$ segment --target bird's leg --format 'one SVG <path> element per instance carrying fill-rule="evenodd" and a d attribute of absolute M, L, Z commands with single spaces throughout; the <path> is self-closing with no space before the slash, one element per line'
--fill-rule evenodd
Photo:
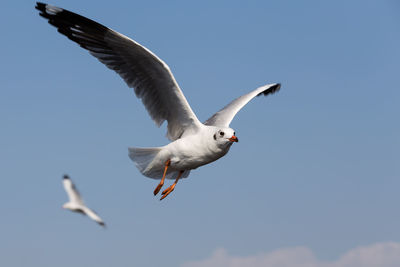
<path fill-rule="evenodd" d="M 163 195 L 160 200 L 161 200 L 168 196 L 174 189 L 177 183 L 184 171 L 180 171 L 178 175 L 178 176 L 173 184 L 162 192 L 162 196 Z"/>
<path fill-rule="evenodd" d="M 164 183 L 165 178 L 167 170 L 171 163 L 170 159 L 169 159 L 165 162 L 165 166 L 163 176 L 160 182 L 157 187 L 156 187 L 154 191 L 154 195 L 157 195 L 158 193 L 162 187 Z"/>

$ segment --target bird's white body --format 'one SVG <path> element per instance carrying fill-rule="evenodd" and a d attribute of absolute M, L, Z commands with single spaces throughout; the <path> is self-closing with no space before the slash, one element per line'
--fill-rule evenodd
<path fill-rule="evenodd" d="M 160 154 L 160 159 L 165 161 L 167 157 L 171 159 L 171 166 L 175 166 L 177 170 L 195 169 L 203 165 L 205 165 L 218 159 L 226 154 L 231 146 L 233 142 L 228 142 L 221 146 L 212 138 L 215 131 L 215 127 L 205 126 L 197 134 L 189 135 L 170 143 L 163 148 Z"/>
<path fill-rule="evenodd" d="M 83 211 L 86 207 L 84 205 L 78 204 L 79 203 L 69 201 L 69 202 L 64 203 L 62 207 L 65 209 L 71 210 L 71 211 L 84 213 L 84 211 Z"/>
<path fill-rule="evenodd" d="M 223 138 L 227 140 L 214 140 L 214 134 L 218 131 L 217 127 L 204 125 L 197 133 L 193 134 L 187 135 L 170 143 L 165 146 L 157 148 L 148 148 L 150 154 L 155 151 L 154 156 L 149 159 L 144 166 L 136 163 L 140 162 L 140 156 L 145 157 L 149 154 L 135 154 L 135 151 L 140 149 L 130 148 L 130 157 L 136 164 L 143 174 L 151 178 L 161 179 L 162 174 L 167 160 L 170 160 L 170 166 L 167 173 L 167 178 L 172 179 L 176 178 L 179 171 L 187 171 L 182 177 L 187 177 L 190 170 L 195 169 L 201 166 L 205 165 L 218 159 L 225 155 L 229 150 L 232 144 L 227 138 Z M 225 131 L 229 137 L 233 135 L 233 129 L 227 128 L 223 131 Z M 218 139 L 223 139 L 219 137 Z"/>
<path fill-rule="evenodd" d="M 68 210 L 86 215 L 90 218 L 94 220 L 103 225 L 104 224 L 99 216 L 93 211 L 89 208 L 84 205 L 79 204 L 72 202 L 68 202 L 63 205 L 64 210 L 65 209 L 69 209 Z"/>

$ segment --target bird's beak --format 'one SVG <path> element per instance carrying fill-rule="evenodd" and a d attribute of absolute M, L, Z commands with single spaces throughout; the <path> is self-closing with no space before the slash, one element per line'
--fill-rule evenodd
<path fill-rule="evenodd" d="M 238 138 L 234 135 L 232 137 L 228 139 L 229 141 L 234 142 L 238 142 Z"/>

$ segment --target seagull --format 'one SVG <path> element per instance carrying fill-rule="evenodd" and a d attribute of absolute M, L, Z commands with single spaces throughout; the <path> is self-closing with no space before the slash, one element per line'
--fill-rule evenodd
<path fill-rule="evenodd" d="M 238 111 L 255 97 L 262 95 L 266 96 L 275 93 L 280 90 L 281 85 L 277 83 L 265 85 L 237 98 L 216 113 L 202 124 L 192 110 L 167 64 L 148 49 L 126 36 L 85 17 L 61 8 L 43 3 L 37 2 L 36 9 L 40 11 L 40 16 L 48 20 L 48 23 L 56 27 L 59 32 L 78 44 L 110 69 L 118 73 L 130 88 L 133 88 L 136 95 L 143 103 L 153 121 L 160 127 L 163 122 L 167 120 L 167 137 L 171 142 L 163 147 L 136 148 L 136 147 L 128 148 L 129 156 L 139 170 L 144 176 L 155 179 L 162 179 L 153 192 L 156 196 L 164 184 L 165 179 L 175 179 L 174 183 L 162 192 L 161 200 L 171 193 L 180 179 L 188 177 L 190 171 L 219 159 L 227 153 L 233 143 L 238 141 L 235 131 L 229 126 Z"/>
<path fill-rule="evenodd" d="M 65 203 L 62 207 L 65 209 L 68 209 L 74 212 L 82 213 L 82 214 L 86 215 L 90 218 L 95 221 L 100 225 L 104 227 L 105 227 L 105 224 L 101 218 L 92 210 L 85 206 L 85 205 L 76 187 L 68 175 L 64 175 L 63 178 L 63 183 L 65 191 L 66 191 L 69 198 L 69 202 Z"/>

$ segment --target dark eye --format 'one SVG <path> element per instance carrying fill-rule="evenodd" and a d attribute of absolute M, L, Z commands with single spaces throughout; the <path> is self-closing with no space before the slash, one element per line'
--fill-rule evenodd
<path fill-rule="evenodd" d="M 224 136 L 224 132 L 221 131 L 220 134 L 220 136 Z"/>
<path fill-rule="evenodd" d="M 235 135 L 235 132 L 232 134 Z"/>
<path fill-rule="evenodd" d="M 214 140 L 216 140 L 216 134 L 213 135 Z"/>

